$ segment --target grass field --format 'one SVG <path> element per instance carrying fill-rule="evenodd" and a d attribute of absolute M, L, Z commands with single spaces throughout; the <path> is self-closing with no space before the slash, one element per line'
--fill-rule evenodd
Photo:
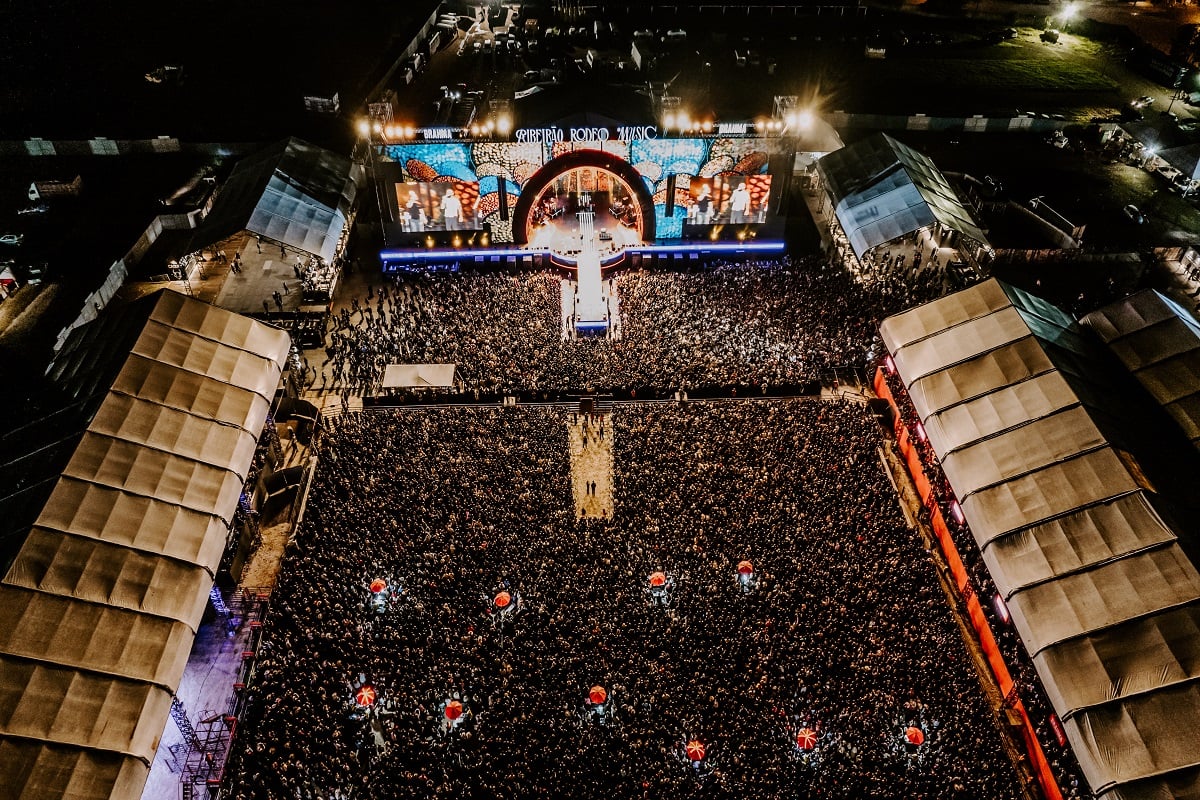
<path fill-rule="evenodd" d="M 899 58 L 871 63 L 865 71 L 867 79 L 888 80 L 894 85 L 909 83 L 959 90 L 1017 91 L 1103 91 L 1117 89 L 1117 83 L 1088 66 L 1072 61 L 1046 59 L 1026 60 L 995 58 L 956 59 L 952 58 Z"/>

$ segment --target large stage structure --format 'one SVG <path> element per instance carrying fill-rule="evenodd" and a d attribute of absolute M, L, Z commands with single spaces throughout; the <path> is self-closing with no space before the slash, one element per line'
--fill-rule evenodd
<path fill-rule="evenodd" d="M 714 126 L 709 130 L 666 135 L 653 126 L 561 127 L 522 128 L 505 137 L 483 138 L 450 128 L 384 129 L 370 142 L 386 244 L 381 256 L 385 271 L 493 262 L 550 264 L 572 272 L 599 263 L 600 272 L 634 257 L 663 252 L 669 257 L 696 258 L 701 251 L 743 253 L 755 245 L 781 251 L 788 195 L 798 142 L 766 124 L 739 123 Z"/>

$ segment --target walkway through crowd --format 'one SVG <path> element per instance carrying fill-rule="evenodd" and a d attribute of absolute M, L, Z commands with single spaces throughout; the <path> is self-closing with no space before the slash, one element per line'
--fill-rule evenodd
<path fill-rule="evenodd" d="M 604 414 L 573 414 L 567 423 L 572 483 L 576 516 L 580 518 L 611 518 L 613 514 L 613 434 L 610 422 Z"/>

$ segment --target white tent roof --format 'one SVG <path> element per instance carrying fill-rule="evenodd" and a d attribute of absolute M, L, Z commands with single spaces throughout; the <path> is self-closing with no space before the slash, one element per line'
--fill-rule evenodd
<path fill-rule="evenodd" d="M 385 368 L 382 386 L 386 388 L 414 388 L 453 387 L 456 364 L 388 364 Z"/>
<path fill-rule="evenodd" d="M 172 292 L 163 292 L 0 588 L 0 784 L 6 796 L 22 800 L 139 798 L 194 639 L 246 475 L 290 345 L 286 333 Z"/>
<path fill-rule="evenodd" d="M 1184 308 L 1157 292 L 1146 290 L 1104 307 L 1084 317 L 1082 321 L 1099 335 L 1127 368 L 1181 427 L 1194 446 L 1200 449 L 1200 323 Z"/>
<path fill-rule="evenodd" d="M 1088 383 L 1078 330 L 1070 318 L 1039 300 L 993 280 L 885 320 L 880 330 L 998 589 L 1005 599 L 1090 784 L 1099 796 L 1117 798 L 1200 797 L 1200 574 L 1179 545 L 1176 534 L 1155 509 L 1152 492 L 1135 460 L 1108 440 L 1087 397 Z M 1146 348 L 1131 348 L 1149 362 Z"/>
<path fill-rule="evenodd" d="M 936 222 L 986 245 L 986 238 L 945 178 L 930 159 L 885 134 L 878 134 L 825 155 L 816 163 L 835 207 L 835 213 L 856 255 L 860 259 L 869 250 Z"/>

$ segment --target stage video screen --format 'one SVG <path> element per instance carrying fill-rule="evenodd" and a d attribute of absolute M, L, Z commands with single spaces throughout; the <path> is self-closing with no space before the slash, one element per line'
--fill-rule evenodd
<path fill-rule="evenodd" d="M 533 183 L 544 166 L 554 158 L 580 150 L 602 150 L 627 162 L 640 178 L 640 185 L 631 187 L 654 210 L 656 239 L 682 237 L 686 225 L 694 234 L 707 225 L 755 225 L 765 221 L 772 180 L 766 165 L 780 143 L 770 138 L 652 138 L 632 141 L 452 142 L 428 142 L 387 145 L 380 156 L 397 167 L 394 188 L 396 222 L 404 232 L 487 229 L 493 243 L 514 242 L 514 226 L 538 224 L 539 220 L 513 220 L 512 215 L 522 193 Z M 673 205 L 668 208 L 667 193 L 673 188 Z M 547 213 L 535 204 L 533 213 Z M 448 220 L 445 209 L 448 202 L 451 213 Z"/>
<path fill-rule="evenodd" d="M 403 231 L 409 233 L 436 231 L 479 230 L 482 226 L 478 210 L 478 186 L 463 181 L 459 187 L 446 182 L 412 182 L 395 184 L 397 215 Z"/>
<path fill-rule="evenodd" d="M 771 175 L 752 175 L 748 176 L 717 176 L 710 178 L 690 177 L 687 188 L 687 198 L 683 223 L 687 226 L 708 226 L 720 224 L 736 225 L 759 224 L 765 222 L 771 183 Z"/>

